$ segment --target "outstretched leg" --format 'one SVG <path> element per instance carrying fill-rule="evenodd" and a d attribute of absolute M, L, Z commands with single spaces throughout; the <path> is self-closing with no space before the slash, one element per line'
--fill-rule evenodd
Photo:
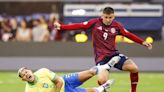
<path fill-rule="evenodd" d="M 78 73 L 78 77 L 81 82 L 84 82 L 89 79 L 95 75 L 96 75 L 96 73 L 97 69 L 92 68 L 90 69 L 85 71 L 79 72 Z"/>
<path fill-rule="evenodd" d="M 120 57 L 118 56 L 116 56 L 112 58 L 107 64 L 96 66 L 88 70 L 84 71 L 78 73 L 79 80 L 82 82 L 84 82 L 95 75 L 105 71 L 105 70 L 110 69 L 112 68 L 110 67 L 113 67 L 120 59 Z M 103 85 L 105 83 L 104 81 Z"/>
<path fill-rule="evenodd" d="M 95 75 L 100 73 L 108 69 L 108 70 L 113 66 L 119 61 L 120 57 L 115 57 L 115 58 L 110 60 L 107 64 L 96 66 L 88 70 L 80 72 L 77 73 L 79 74 L 75 73 L 78 75 L 78 80 L 81 82 L 79 84 L 74 86 L 74 87 L 78 87 L 79 86 L 87 80 L 94 76 Z M 113 82 L 113 80 L 111 80 L 104 82 L 103 85 L 99 86 L 100 87 L 94 88 L 86 89 L 87 92 L 102 92 L 110 87 Z M 76 88 L 76 90 L 83 90 L 84 92 L 84 89 Z"/>

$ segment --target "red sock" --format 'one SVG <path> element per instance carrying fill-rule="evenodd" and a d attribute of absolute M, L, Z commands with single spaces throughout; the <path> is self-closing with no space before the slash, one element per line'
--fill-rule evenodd
<path fill-rule="evenodd" d="M 138 74 L 139 76 L 138 72 L 136 73 L 130 73 L 131 85 L 131 92 L 136 92 L 136 89 L 139 77 Z"/>

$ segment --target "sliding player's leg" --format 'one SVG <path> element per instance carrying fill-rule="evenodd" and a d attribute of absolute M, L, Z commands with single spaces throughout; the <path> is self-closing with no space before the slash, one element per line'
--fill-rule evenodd
<path fill-rule="evenodd" d="M 111 61 L 110 59 L 111 63 L 103 64 L 105 65 L 96 66 L 88 70 L 76 73 L 71 74 L 64 76 L 64 80 L 69 84 L 68 87 L 67 89 L 66 87 L 66 89 L 71 91 L 76 89 L 76 90 L 78 89 L 78 92 L 80 92 L 80 90 L 84 91 L 85 89 L 77 88 L 75 87 L 77 87 L 84 83 L 84 82 L 92 77 L 97 74 L 107 70 L 108 69 L 109 69 L 113 66 L 112 64 L 116 63 L 116 60 L 118 63 L 119 59 L 117 58 L 113 59 L 115 60 L 111 59 Z M 110 87 L 107 86 L 109 86 L 114 82 L 111 80 L 109 81 L 107 81 L 102 84 L 105 84 L 100 86 L 102 87 L 99 87 L 95 90 L 99 90 L 97 91 L 101 92 L 102 88 L 104 90 Z M 70 87 L 69 85 L 71 85 L 71 89 Z M 90 91 L 90 89 L 87 89 L 88 90 Z"/>
<path fill-rule="evenodd" d="M 109 71 L 111 68 L 112 67 L 117 63 L 119 62 L 120 58 L 119 56 L 116 56 L 114 57 L 107 63 L 103 65 L 98 65 L 88 70 L 84 71 L 78 73 L 79 79 L 80 81 L 84 82 L 95 75 L 98 74 L 100 75 L 100 73 L 103 74 L 103 73 L 106 74 L 108 69 Z M 106 82 L 105 80 L 104 84 Z"/>
<path fill-rule="evenodd" d="M 76 73 L 71 73 L 73 74 L 66 75 L 63 77 L 65 81 L 65 88 L 66 92 L 87 92 L 85 91 L 90 92 L 98 92 L 96 91 L 100 92 L 104 91 L 106 89 L 110 88 L 110 87 L 113 82 L 113 80 L 110 80 L 105 83 L 105 84 L 100 86 L 96 88 L 91 88 L 87 89 L 81 88 L 76 88 L 79 86 L 83 84 L 84 82 L 92 77 L 97 74 L 97 70 L 98 72 L 100 68 L 107 69 L 103 67 L 99 67 L 99 69 L 96 65 L 96 67 L 94 67 L 88 70 Z"/>

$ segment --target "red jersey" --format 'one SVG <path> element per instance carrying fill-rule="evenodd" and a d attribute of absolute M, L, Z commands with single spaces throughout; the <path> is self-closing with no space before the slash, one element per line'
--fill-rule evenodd
<path fill-rule="evenodd" d="M 113 55 L 117 52 L 115 38 L 116 40 L 116 35 L 122 35 L 140 44 L 144 43 L 142 42 L 144 41 L 135 35 L 131 33 L 126 30 L 125 29 L 118 21 L 114 20 L 112 21 L 111 25 L 107 25 L 103 24 L 102 19 L 100 18 L 95 18 L 93 19 L 92 19 L 88 21 L 81 23 L 77 23 L 66 25 L 61 25 L 61 30 L 75 30 L 86 29 L 90 29 L 92 32 L 92 41 L 94 50 L 95 58 L 95 62 L 97 63 L 103 59 L 108 56 L 112 56 Z"/>

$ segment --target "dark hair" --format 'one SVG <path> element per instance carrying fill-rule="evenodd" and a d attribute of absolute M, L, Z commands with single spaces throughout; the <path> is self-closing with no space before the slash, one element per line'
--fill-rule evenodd
<path fill-rule="evenodd" d="M 103 11 L 104 14 L 114 14 L 114 9 L 111 7 L 105 7 Z"/>

